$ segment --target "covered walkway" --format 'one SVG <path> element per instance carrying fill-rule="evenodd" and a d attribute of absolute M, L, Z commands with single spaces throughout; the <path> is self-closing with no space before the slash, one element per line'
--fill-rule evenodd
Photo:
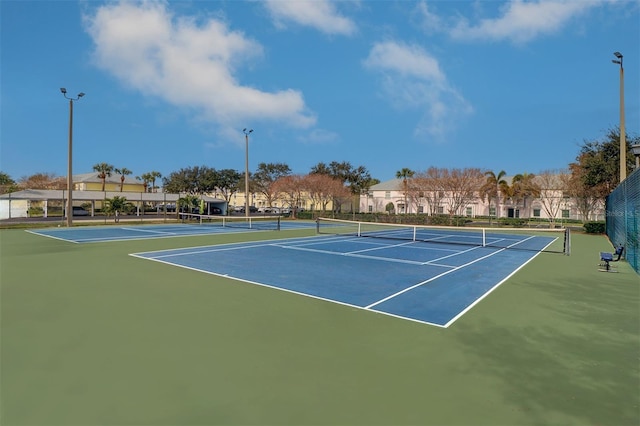
<path fill-rule="evenodd" d="M 146 203 L 165 211 L 164 206 L 171 206 L 175 207 L 179 199 L 187 194 L 158 193 L 106 191 L 89 191 L 73 190 L 72 195 L 74 205 L 91 203 L 90 215 L 94 217 L 96 209 L 96 203 L 101 203 L 116 196 L 125 198 L 136 206 L 136 216 L 144 212 L 143 207 Z M 25 201 L 30 202 L 36 201 L 43 202 L 44 217 L 48 217 L 48 209 L 50 201 L 62 206 L 66 205 L 68 190 L 52 190 L 28 189 L 0 195 L 0 219 L 10 219 L 16 217 L 26 217 Z M 227 211 L 228 203 L 224 200 L 203 195 L 198 197 L 205 202 L 205 213 L 208 213 L 214 207 L 220 208 L 224 215 Z M 20 208 L 16 209 L 14 205 L 19 202 Z"/>

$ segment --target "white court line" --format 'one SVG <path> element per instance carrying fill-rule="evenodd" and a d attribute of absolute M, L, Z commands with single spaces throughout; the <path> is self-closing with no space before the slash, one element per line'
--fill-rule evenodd
<path fill-rule="evenodd" d="M 400 263 L 416 265 L 422 265 L 422 262 L 413 261 L 407 260 L 384 257 L 363 255 L 357 254 L 338 252 L 326 250 L 308 248 L 304 247 L 283 245 L 275 244 L 271 244 L 272 246 L 279 247 L 284 249 L 310 252 L 340 256 L 352 257 L 377 260 L 388 262 Z"/>
<path fill-rule="evenodd" d="M 37 232 L 30 230 L 24 230 L 27 232 L 35 235 L 49 238 L 66 242 L 70 242 L 76 244 L 80 243 L 77 241 L 59 237 L 52 235 L 51 235 L 44 233 Z"/>
<path fill-rule="evenodd" d="M 393 248 L 405 246 L 415 243 L 412 241 L 402 243 L 389 245 L 374 247 L 366 249 L 358 250 L 344 253 L 347 255 L 353 255 L 361 253 L 370 251 L 381 250 L 389 248 Z"/>
<path fill-rule="evenodd" d="M 388 300 L 389 300 L 409 291 L 449 274 L 465 267 L 492 256 L 505 250 L 506 249 L 502 249 L 495 252 L 479 258 L 465 264 L 459 266 L 428 279 L 411 286 L 384 298 L 369 305 L 364 308 L 369 309 Z"/>
<path fill-rule="evenodd" d="M 497 283 L 490 289 L 468 306 L 447 322 L 443 327 L 447 328 L 471 309 L 477 304 L 485 298 L 503 283 L 511 277 L 517 272 L 534 259 L 548 247 L 555 242 L 557 238 L 555 238 L 541 250 L 525 262 L 518 267 L 501 281 Z"/>
<path fill-rule="evenodd" d="M 245 245 L 234 247 L 229 247 L 215 248 L 204 250 L 198 250 L 175 253 L 169 253 L 152 257 L 143 256 L 140 254 L 132 254 L 132 256 L 141 257 L 147 259 L 157 259 L 171 257 L 185 256 L 203 253 L 207 253 L 227 251 L 237 250 L 258 247 L 271 246 L 275 245 L 271 243 L 265 243 L 267 244 Z M 170 249 L 164 251 L 173 251 L 182 250 L 184 249 Z M 240 244 L 238 243 L 231 243 L 234 244 Z M 204 247 L 210 247 L 209 245 Z"/>
<path fill-rule="evenodd" d="M 340 252 L 302 247 L 302 245 L 287 245 L 273 244 L 276 246 L 286 249 L 305 251 L 340 256 L 348 256 L 369 259 L 379 260 L 389 262 L 402 263 L 422 266 L 427 265 L 445 268 L 456 268 L 456 266 L 438 263 L 438 261 L 455 256 L 480 248 L 482 246 L 475 246 L 467 250 L 457 251 L 450 249 L 427 248 L 419 247 L 413 240 L 399 244 L 385 245 L 377 245 L 377 247 L 348 252 Z M 424 262 L 378 256 L 362 255 L 361 253 L 378 250 L 382 250 L 390 248 L 405 247 L 414 244 L 413 248 L 421 250 L 436 250 L 452 252 L 454 253 Z M 360 236 L 355 238 L 349 238 L 338 242 L 347 241 L 347 242 L 361 240 Z M 336 239 L 332 241 L 324 241 L 319 244 L 332 243 L 336 242 Z M 317 245 L 315 242 L 311 242 L 303 245 Z M 417 243 L 423 243 L 421 240 Z"/>
<path fill-rule="evenodd" d="M 129 227 L 122 227 L 118 229 L 121 229 L 127 231 L 132 231 L 145 233 L 169 235 L 174 235 L 178 233 L 170 231 L 166 231 L 150 230 L 137 228 Z"/>
<path fill-rule="evenodd" d="M 375 306 L 400 295 L 444 276 L 451 273 L 461 269 L 477 262 L 493 256 L 513 246 L 514 246 L 535 237 L 531 236 L 531 237 L 513 244 L 505 248 L 496 251 L 485 256 L 483 256 L 465 264 L 459 266 L 455 268 L 444 272 L 431 278 L 416 284 L 393 294 L 387 297 L 373 303 L 365 307 L 365 309 L 369 309 L 374 306 Z"/>
<path fill-rule="evenodd" d="M 422 263 L 424 264 L 431 264 L 438 261 L 452 257 L 474 250 L 481 248 L 481 246 L 475 246 L 471 248 L 466 250 L 461 251 L 445 256 L 435 259 Z"/>
<path fill-rule="evenodd" d="M 144 257 L 134 254 L 130 254 L 130 256 L 166 264 L 174 267 L 178 267 L 208 274 L 222 277 L 259 286 L 281 291 L 301 296 L 333 303 L 368 312 L 385 315 L 418 323 L 444 328 L 441 324 L 433 323 L 409 317 L 405 317 L 398 315 L 381 311 L 371 310 L 366 309 L 361 306 L 339 301 L 337 300 L 314 295 L 282 287 L 249 280 L 233 276 L 228 274 L 224 274 L 173 263 L 155 258 Z"/>

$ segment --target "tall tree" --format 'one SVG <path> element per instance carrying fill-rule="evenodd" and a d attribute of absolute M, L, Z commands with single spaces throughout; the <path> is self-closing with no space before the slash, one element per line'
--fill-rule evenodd
<path fill-rule="evenodd" d="M 574 199 L 576 207 L 584 222 L 591 220 L 592 215 L 597 208 L 604 206 L 604 200 L 607 194 L 605 191 L 608 186 L 600 184 L 593 186 L 589 186 L 585 184 L 587 170 L 578 162 L 569 165 L 571 175 L 568 181 L 568 193 Z"/>
<path fill-rule="evenodd" d="M 265 198 L 268 206 L 272 207 L 273 203 L 277 197 L 277 193 L 273 187 L 274 182 L 280 178 L 290 175 L 291 171 L 288 165 L 283 163 L 259 163 L 257 170 L 253 175 L 252 183 L 256 191 L 262 194 Z"/>
<path fill-rule="evenodd" d="M 149 188 L 149 184 L 151 181 L 151 177 L 149 173 L 145 173 L 137 177 L 136 175 L 136 179 L 139 180 L 143 180 L 144 190 L 145 193 L 148 192 Z"/>
<path fill-rule="evenodd" d="M 275 181 L 273 183 L 271 187 L 274 193 L 283 194 L 284 201 L 291 208 L 294 219 L 295 218 L 297 207 L 301 205 L 303 186 L 303 176 L 299 175 L 288 175 L 280 177 Z"/>
<path fill-rule="evenodd" d="M 350 192 L 348 188 L 346 188 L 341 180 L 327 174 L 311 173 L 303 178 L 302 184 L 304 189 L 309 195 L 316 209 L 320 208 L 323 212 L 326 211 L 327 205 L 333 200 L 340 200 L 350 196 Z M 334 204 L 334 213 L 336 208 L 335 203 Z"/>
<path fill-rule="evenodd" d="M 409 183 L 409 189 L 411 197 L 415 200 L 417 205 L 418 200 L 423 199 L 429 207 L 429 213 L 431 216 L 439 214 L 439 210 L 443 201 L 445 195 L 443 181 L 445 169 L 437 168 L 432 166 L 425 171 L 417 174 Z"/>
<path fill-rule="evenodd" d="M 239 190 L 242 179 L 242 175 L 237 171 L 232 169 L 224 169 L 218 171 L 217 188 L 227 202 L 227 204 L 229 203 L 233 194 Z"/>
<path fill-rule="evenodd" d="M 132 174 L 132 171 L 128 169 L 123 167 L 124 168 L 115 168 L 114 171 L 115 173 L 120 175 L 120 192 L 123 192 L 123 188 L 125 179 L 125 176 Z"/>
<path fill-rule="evenodd" d="M 53 173 L 36 173 L 36 174 L 20 178 L 18 185 L 20 188 L 27 189 L 66 189 L 66 180 L 63 176 L 58 176 Z"/>
<path fill-rule="evenodd" d="M 354 205 L 359 205 L 359 198 L 362 193 L 367 191 L 374 184 L 379 181 L 372 179 L 367 169 L 363 166 L 355 168 L 348 162 L 339 162 L 333 161 L 328 166 L 324 163 L 319 163 L 311 169 L 311 174 L 325 174 L 340 180 L 348 187 L 352 195 L 352 203 L 351 210 L 354 211 Z M 336 208 L 341 209 L 340 204 Z"/>
<path fill-rule="evenodd" d="M 535 181 L 535 176 L 533 173 L 524 173 L 515 175 L 512 180 L 512 184 L 509 191 L 511 196 L 518 202 L 522 199 L 524 213 L 526 217 L 530 217 L 530 212 L 526 211 L 528 206 L 527 202 L 530 198 L 534 198 L 540 196 L 540 187 Z"/>
<path fill-rule="evenodd" d="M 194 194 L 196 185 L 193 179 L 193 174 L 191 168 L 182 168 L 177 171 L 172 172 L 167 176 L 163 178 L 163 186 L 166 191 L 172 193 L 181 193 Z"/>
<path fill-rule="evenodd" d="M 500 194 L 508 194 L 509 186 L 505 179 L 503 179 L 506 174 L 505 170 L 502 170 L 496 174 L 492 171 L 485 172 L 486 180 L 485 184 L 481 188 L 481 194 L 489 200 L 489 208 L 491 208 L 491 198 L 495 199 L 496 203 L 495 204 L 496 218 L 499 218 L 499 208 Z M 489 214 L 490 222 L 491 224 L 491 214 Z"/>
<path fill-rule="evenodd" d="M 152 184 L 151 188 L 151 192 L 157 192 L 156 180 L 161 178 L 162 176 L 161 172 L 155 171 L 150 171 L 152 172 L 148 172 L 149 178 L 150 176 L 150 181 Z"/>
<path fill-rule="evenodd" d="M 17 186 L 15 181 L 6 173 L 2 172 L 0 172 L 0 193 L 4 193 L 13 192 L 17 190 Z"/>
<path fill-rule="evenodd" d="M 177 193 L 185 193 L 193 195 L 201 195 L 205 193 L 213 192 L 218 185 L 218 174 L 215 169 L 205 166 L 196 166 L 188 168 L 183 168 L 176 172 L 172 172 L 168 177 L 163 178 L 163 186 L 168 192 Z"/>
<path fill-rule="evenodd" d="M 408 179 L 412 178 L 415 174 L 415 172 L 408 168 L 403 168 L 396 172 L 396 178 L 402 179 L 402 187 L 404 195 L 404 214 L 408 213 L 408 206 L 407 202 L 408 194 Z"/>
<path fill-rule="evenodd" d="M 442 187 L 447 197 L 448 211 L 450 218 L 450 224 L 453 224 L 453 216 L 462 212 L 460 210 L 475 200 L 483 184 L 483 173 L 478 168 L 467 168 L 463 169 L 443 169 L 441 173 L 442 176 L 441 181 Z"/>
<path fill-rule="evenodd" d="M 586 187 L 595 189 L 603 197 L 607 195 L 615 189 L 620 182 L 619 175 L 620 151 L 620 133 L 618 128 L 610 129 L 603 140 L 585 141 L 582 146 L 573 169 L 580 168 L 581 179 Z M 640 136 L 628 135 L 626 139 L 627 145 L 627 174 L 631 173 L 634 167 L 634 157 L 631 151 L 631 146 L 635 144 L 640 144 Z"/>
<path fill-rule="evenodd" d="M 555 221 L 561 208 L 566 202 L 565 194 L 567 193 L 570 174 L 567 170 L 547 170 L 542 172 L 537 176 L 536 181 L 539 186 L 540 190 L 539 200 L 548 218 L 551 228 L 555 227 Z"/>
<path fill-rule="evenodd" d="M 110 164 L 102 162 L 104 163 L 98 163 L 93 166 L 94 171 L 98 172 L 98 178 L 100 178 L 102 182 L 102 191 L 105 191 L 106 178 L 111 176 L 111 175 L 114 170 L 114 166 Z"/>

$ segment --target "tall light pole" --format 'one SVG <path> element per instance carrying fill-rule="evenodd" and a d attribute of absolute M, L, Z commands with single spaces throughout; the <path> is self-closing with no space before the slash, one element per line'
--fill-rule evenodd
<path fill-rule="evenodd" d="M 249 177 L 248 156 L 248 152 L 249 146 L 248 142 L 249 138 L 249 134 L 253 132 L 253 129 L 248 130 L 244 127 L 243 132 L 245 135 L 245 217 L 249 217 L 250 213 L 249 196 Z"/>
<path fill-rule="evenodd" d="M 624 80 L 623 57 L 622 53 L 615 51 L 614 55 L 618 60 L 612 60 L 612 62 L 620 65 L 620 183 L 626 178 L 626 145 L 625 124 L 624 101 Z"/>
<path fill-rule="evenodd" d="M 635 168 L 636 170 L 640 170 L 640 144 L 635 144 L 631 146 L 632 153 L 634 154 L 635 158 Z"/>
<path fill-rule="evenodd" d="M 67 193 L 68 191 L 66 207 L 66 223 L 67 227 L 71 227 L 73 223 L 72 193 L 73 189 L 72 164 L 72 145 L 73 123 L 73 102 L 78 100 L 85 95 L 82 91 L 75 98 L 67 96 L 67 92 L 66 88 L 59 88 L 64 97 L 69 100 L 69 121 L 68 144 L 68 160 L 67 183 Z"/>

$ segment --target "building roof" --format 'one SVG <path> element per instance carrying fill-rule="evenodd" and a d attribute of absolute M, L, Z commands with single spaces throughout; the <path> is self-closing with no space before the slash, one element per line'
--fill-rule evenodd
<path fill-rule="evenodd" d="M 142 201 L 147 202 L 168 202 L 175 203 L 184 194 L 160 193 L 132 192 L 106 191 L 86 191 L 74 190 L 72 196 L 75 201 L 100 201 L 118 196 L 126 198 L 130 202 Z M 52 190 L 28 189 L 24 190 L 0 195 L 0 200 L 61 200 L 65 199 L 67 190 Z M 227 202 L 223 199 L 215 198 L 204 195 L 199 197 L 206 202 L 218 202 L 222 203 Z"/>
<path fill-rule="evenodd" d="M 369 191 L 394 191 L 401 190 L 402 184 L 403 179 L 396 178 L 379 183 L 370 187 Z"/>
<path fill-rule="evenodd" d="M 98 176 L 99 172 L 90 172 L 92 173 L 77 174 L 73 175 L 73 179 L 74 183 L 102 183 L 102 179 Z M 107 176 L 105 180 L 106 184 L 107 183 L 121 184 L 121 175 L 116 173 L 112 172 L 111 176 Z M 135 184 L 142 185 L 143 181 L 127 176 L 125 176 L 124 184 Z"/>

